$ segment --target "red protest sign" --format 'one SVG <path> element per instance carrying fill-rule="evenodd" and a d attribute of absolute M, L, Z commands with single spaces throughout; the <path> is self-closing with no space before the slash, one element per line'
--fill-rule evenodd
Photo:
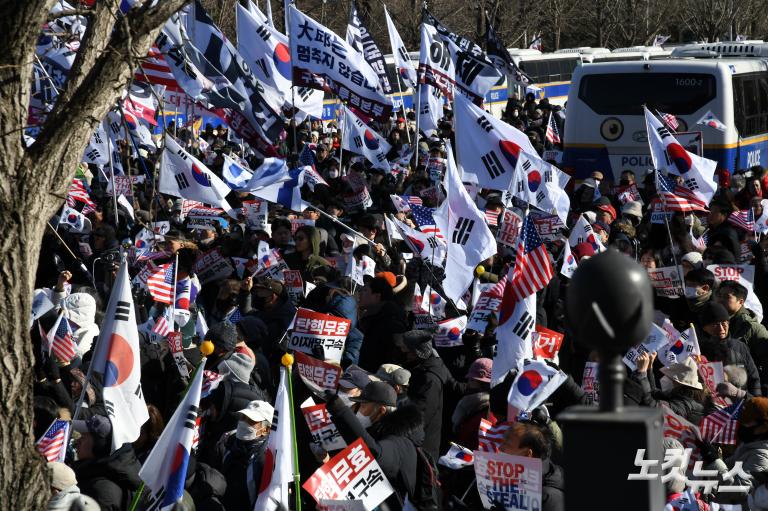
<path fill-rule="evenodd" d="M 289 339 L 288 348 L 306 353 L 312 354 L 314 346 L 322 346 L 325 359 L 340 363 L 345 341 L 350 329 L 351 321 L 347 319 L 320 313 L 307 309 L 299 308 L 297 312 L 292 333 Z"/>
<path fill-rule="evenodd" d="M 338 389 L 338 383 L 342 372 L 341 367 L 322 361 L 298 351 L 294 353 L 298 373 L 302 380 L 308 388 L 318 395 L 323 395 L 325 389 L 334 392 Z"/>
<path fill-rule="evenodd" d="M 324 403 L 314 405 L 302 406 L 301 410 L 308 425 L 313 442 L 326 451 L 334 451 L 346 447 L 346 443 L 341 436 L 333 421 L 332 421 Z"/>
<path fill-rule="evenodd" d="M 532 336 L 534 345 L 533 346 L 533 352 L 535 357 L 541 357 L 554 360 L 560 350 L 564 336 L 564 334 L 551 330 L 539 325 L 536 325 L 534 334 Z"/>
<path fill-rule="evenodd" d="M 317 470 L 302 486 L 318 503 L 322 500 L 361 500 L 365 509 L 369 511 L 374 509 L 393 493 L 393 489 L 380 467 L 373 457 L 362 439 L 358 439 Z"/>

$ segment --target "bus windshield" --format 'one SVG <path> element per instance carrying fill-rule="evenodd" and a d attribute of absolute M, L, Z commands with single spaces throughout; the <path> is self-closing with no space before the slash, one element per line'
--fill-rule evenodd
<path fill-rule="evenodd" d="M 714 75 L 686 73 L 623 73 L 619 74 L 594 74 L 584 75 L 580 80 L 579 98 L 599 115 L 642 115 L 642 104 L 650 108 L 679 115 L 690 114 L 698 110 L 716 97 L 716 81 Z"/>

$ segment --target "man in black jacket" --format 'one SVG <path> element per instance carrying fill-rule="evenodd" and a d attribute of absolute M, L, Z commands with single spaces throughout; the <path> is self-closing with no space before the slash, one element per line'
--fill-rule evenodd
<path fill-rule="evenodd" d="M 95 499 L 104 511 L 121 511 L 129 506 L 133 494 L 141 484 L 138 474 L 141 466 L 136 457 L 132 445 L 128 442 L 110 454 L 112 439 L 112 427 L 108 418 L 95 414 L 86 421 L 78 420 L 73 422 L 73 429 L 82 435 L 76 442 L 78 460 L 73 466 L 81 492 Z"/>
<path fill-rule="evenodd" d="M 709 302 L 703 308 L 700 313 L 699 319 L 703 332 L 699 341 L 702 354 L 710 361 L 721 361 L 724 366 L 735 365 L 744 368 L 747 374 L 747 391 L 739 389 L 727 382 L 718 385 L 718 392 L 725 396 L 738 399 L 748 393 L 752 396 L 761 396 L 761 389 L 759 373 L 751 354 L 748 346 L 744 343 L 730 337 L 729 313 L 724 306 L 716 302 Z"/>
<path fill-rule="evenodd" d="M 564 494 L 564 483 L 563 470 L 557 465 L 551 462 L 550 458 L 552 449 L 551 435 L 545 427 L 529 422 L 516 422 L 506 431 L 500 451 L 507 454 L 542 459 L 542 496 L 541 511 L 565 511 Z"/>
<path fill-rule="evenodd" d="M 417 454 L 416 447 L 422 444 L 424 437 L 422 418 L 418 409 L 412 406 L 396 408 L 397 396 L 393 388 L 385 382 L 375 381 L 366 385 L 361 395 L 352 399 L 355 403 L 352 409 L 346 406 L 338 395 L 326 392 L 327 409 L 342 438 L 349 444 L 361 437 L 398 495 L 385 500 L 388 509 L 399 509 L 407 495 L 414 495 L 416 488 L 417 466 Z"/>
<path fill-rule="evenodd" d="M 727 223 L 727 219 L 733 211 L 732 207 L 727 201 L 717 200 L 710 204 L 710 212 L 708 218 L 709 233 L 708 238 L 708 247 L 714 247 L 719 245 L 728 250 L 737 258 L 740 256 L 740 243 L 738 238 L 738 234 L 735 228 Z"/>
<path fill-rule="evenodd" d="M 436 460 L 440 455 L 443 429 L 444 401 L 455 403 L 464 393 L 466 384 L 457 382 L 451 375 L 441 358 L 437 356 L 432 346 L 432 334 L 422 330 L 414 330 L 403 333 L 397 341 L 402 353 L 404 360 L 403 366 L 411 372 L 407 396 L 408 402 L 422 412 L 425 432 L 424 450 Z M 453 406 L 449 412 L 453 413 Z"/>

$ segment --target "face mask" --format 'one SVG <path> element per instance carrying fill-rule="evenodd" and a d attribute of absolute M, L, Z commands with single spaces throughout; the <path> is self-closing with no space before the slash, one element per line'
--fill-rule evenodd
<path fill-rule="evenodd" d="M 666 393 L 672 390 L 675 386 L 675 382 L 671 379 L 666 376 L 662 376 L 660 380 L 661 391 Z"/>
<path fill-rule="evenodd" d="M 370 418 L 359 411 L 357 413 L 356 411 L 356 416 L 362 426 L 366 429 L 372 425 L 372 422 Z"/>
<path fill-rule="evenodd" d="M 339 170 L 337 169 L 330 169 L 328 173 L 330 179 L 337 179 L 339 176 Z"/>
<path fill-rule="evenodd" d="M 684 293 L 685 297 L 689 299 L 696 299 L 698 296 L 698 289 L 697 287 L 685 286 Z"/>
<path fill-rule="evenodd" d="M 248 424 L 240 420 L 237 425 L 236 433 L 236 438 L 243 441 L 250 441 L 255 440 L 258 436 L 253 428 Z"/>

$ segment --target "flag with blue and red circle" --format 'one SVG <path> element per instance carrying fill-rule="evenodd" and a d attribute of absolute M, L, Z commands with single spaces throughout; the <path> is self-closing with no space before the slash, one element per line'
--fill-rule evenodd
<path fill-rule="evenodd" d="M 568 377 L 558 367 L 553 364 L 537 360 L 526 360 L 514 381 L 508 395 L 508 405 L 523 411 L 530 411 L 543 404 L 546 400 Z"/>
<path fill-rule="evenodd" d="M 454 347 L 463 345 L 462 336 L 466 328 L 467 322 L 467 316 L 460 316 L 460 317 L 444 320 L 437 323 L 437 330 L 433 339 L 436 347 Z"/>

